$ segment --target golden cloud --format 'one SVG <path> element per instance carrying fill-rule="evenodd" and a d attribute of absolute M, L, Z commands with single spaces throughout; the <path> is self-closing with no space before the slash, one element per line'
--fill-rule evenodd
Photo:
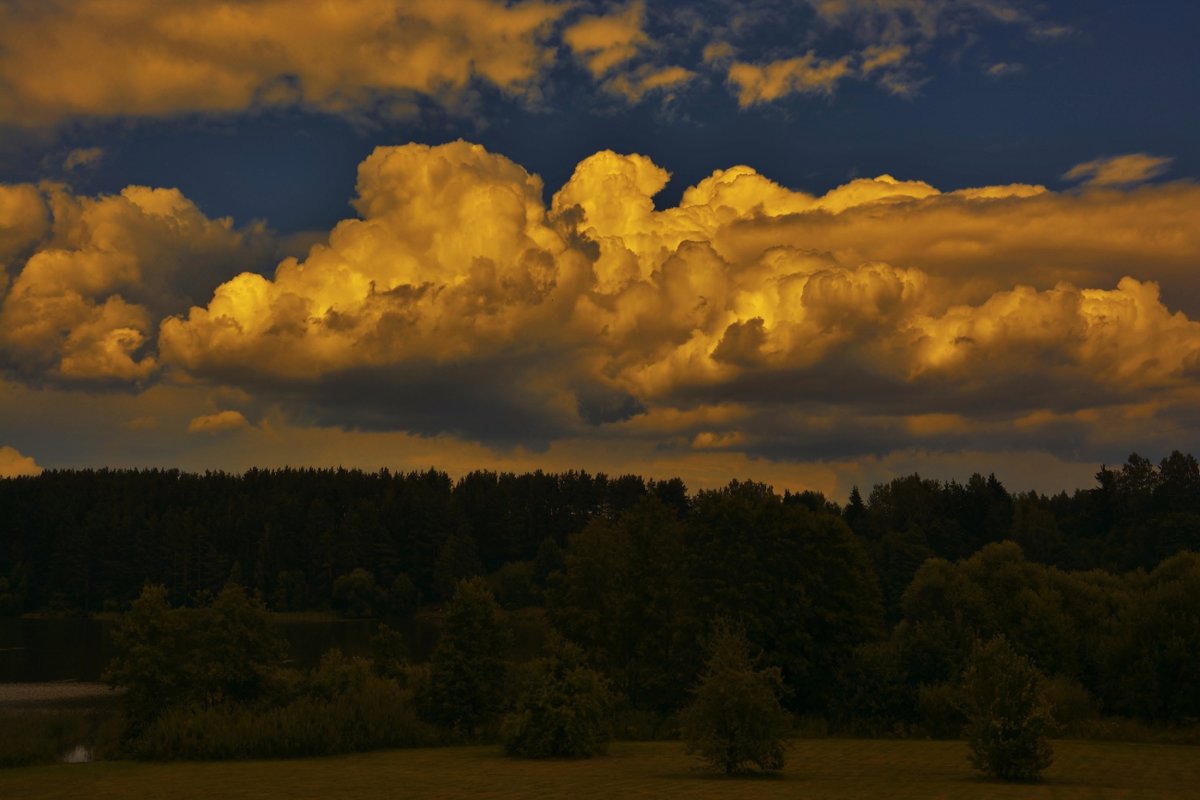
<path fill-rule="evenodd" d="M 801 56 L 773 61 L 760 65 L 743 62 L 734 62 L 729 66 L 727 77 L 730 84 L 736 87 L 738 104 L 743 108 L 777 100 L 793 93 L 812 94 L 831 94 L 839 81 L 853 74 L 851 58 L 847 56 L 835 60 L 818 58 L 811 50 Z"/>
<path fill-rule="evenodd" d="M 187 429 L 188 433 L 203 433 L 210 434 L 239 429 L 249 427 L 250 423 L 241 412 L 234 410 L 224 410 L 212 414 L 195 417 L 189 423 Z"/>
<path fill-rule="evenodd" d="M 943 192 L 927 183 L 886 176 L 855 180 L 818 196 L 790 190 L 743 166 L 718 171 L 685 192 L 678 207 L 656 209 L 653 200 L 670 176 L 646 157 L 603 151 L 584 160 L 546 208 L 539 178 L 474 144 L 378 148 L 359 168 L 357 219 L 343 221 L 305 258 L 282 261 L 272 277 L 247 272 L 219 286 L 209 303 L 163 321 L 158 356 L 179 377 L 240 384 L 299 407 L 303 419 L 486 439 L 498 429 L 514 440 L 550 441 L 587 432 L 625 439 L 660 436 L 667 446 L 691 450 L 730 449 L 771 455 L 890 451 L 920 441 L 931 447 L 976 448 L 978 436 L 1002 441 L 1039 436 L 1036 414 L 1075 415 L 1064 447 L 1090 436 L 1085 409 L 1124 408 L 1154 396 L 1154 414 L 1171 416 L 1191 404 L 1200 376 L 1200 323 L 1164 304 L 1159 284 L 1200 302 L 1194 253 L 1200 252 L 1200 189 L 1190 184 L 1059 194 L 1023 183 Z"/>
<path fill-rule="evenodd" d="M 606 91 L 624 98 L 632 103 L 637 103 L 650 92 L 672 90 L 689 82 L 695 77 L 695 73 L 680 66 L 657 67 L 646 65 L 641 68 L 609 78 L 602 86 Z"/>
<path fill-rule="evenodd" d="M 409 92 L 437 96 L 460 90 L 476 79 L 513 93 L 524 94 L 553 55 L 541 40 L 568 6 L 531 0 L 513 4 L 493 0 L 343 0 L 339 2 L 298 4 L 290 0 L 211 4 L 177 0 L 81 0 L 69 3 L 21 3 L 0 5 L 0 120 L 41 125 L 79 116 L 160 115 L 192 111 L 235 111 L 257 105 L 302 104 L 334 113 L 357 110 L 384 95 Z"/>
<path fill-rule="evenodd" d="M 1135 153 L 1081 163 L 1066 172 L 1063 177 L 1069 180 L 1079 180 L 1090 186 L 1104 187 L 1109 186 L 1127 186 L 1145 182 L 1161 175 L 1168 169 L 1173 159 L 1153 156 L 1143 153 Z"/>
<path fill-rule="evenodd" d="M 75 196 L 63 186 L 48 184 L 38 187 L 26 185 L 0 185 L 0 205 L 5 223 L 0 230 L 0 252 L 14 274 L 0 304 L 0 363 L 31 380 L 141 383 L 159 368 L 153 353 L 159 319 L 208 294 L 229 271 L 266 257 L 273 248 L 260 226 L 235 231 L 230 220 L 210 220 L 177 190 L 130 186 L 119 195 L 94 198 Z"/>
<path fill-rule="evenodd" d="M 67 155 L 63 163 L 63 168 L 69 171 L 83 167 L 95 166 L 104 156 L 104 151 L 102 147 L 74 148 Z"/>
<path fill-rule="evenodd" d="M 179 192 L 132 187 L 116 197 L 80 198 L 54 187 L 5 187 L 0 196 L 17 222 L 0 236 L 16 270 L 0 310 L 0 349 L 11 372 L 31 382 L 141 384 L 151 380 L 242 388 L 235 400 L 211 402 L 216 408 L 280 406 L 296 425 L 402 431 L 536 449 L 571 440 L 659 446 L 669 453 L 736 453 L 797 460 L 924 448 L 944 452 L 994 447 L 1076 453 L 1133 437 L 1171 439 L 1190 429 L 1200 391 L 1200 187 L 1187 183 L 1057 193 L 1026 183 L 943 191 L 926 182 L 880 175 L 812 194 L 784 187 L 744 165 L 718 171 L 684 191 L 678 206 L 656 208 L 654 200 L 671 176 L 647 157 L 603 151 L 584 159 L 547 205 L 539 177 L 476 144 L 381 146 L 359 166 L 355 218 L 344 220 L 302 258 L 285 258 L 270 275 L 250 270 L 184 287 L 192 266 L 210 261 L 261 264 L 258 233 L 204 217 Z M 220 425 L 201 409 L 189 430 L 244 424 L 225 411 Z"/>
<path fill-rule="evenodd" d="M 649 39 L 643 30 L 645 15 L 645 4 L 639 0 L 634 0 L 623 9 L 607 15 L 587 15 L 564 30 L 563 39 L 571 50 L 587 67 L 594 77 L 600 78 L 618 66 L 636 57 L 641 49 L 649 44 Z"/>
<path fill-rule="evenodd" d="M 0 447 L 0 479 L 41 474 L 42 469 L 33 458 L 25 456 L 14 448 L 6 445 Z"/>

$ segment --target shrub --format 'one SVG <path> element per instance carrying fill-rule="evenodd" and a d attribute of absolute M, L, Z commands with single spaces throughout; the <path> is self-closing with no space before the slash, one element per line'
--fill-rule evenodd
<path fill-rule="evenodd" d="M 708 659 L 692 703 L 682 714 L 682 731 L 688 752 L 697 754 L 712 767 L 721 769 L 727 774 L 746 770 L 752 764 L 762 770 L 774 771 L 783 768 L 785 746 L 791 720 L 778 702 L 783 679 L 778 668 L 756 669 L 744 632 L 719 623 L 708 641 Z"/>
<path fill-rule="evenodd" d="M 332 605 L 343 616 L 353 618 L 364 618 L 373 616 L 381 604 L 383 593 L 376 584 L 373 574 L 362 568 L 358 568 L 337 578 L 332 585 Z"/>
<path fill-rule="evenodd" d="M 362 681 L 353 680 L 348 687 L 341 679 L 356 671 L 354 660 L 342 657 L 327 661 L 310 679 L 310 691 L 281 706 L 263 708 L 236 706 L 175 708 L 159 717 L 132 746 L 132 756 L 153 760 L 275 758 L 319 756 L 384 748 L 428 746 L 439 743 L 436 731 L 416 717 L 410 695 L 393 682 L 361 673 Z M 329 694 L 331 676 L 333 684 L 345 687 L 340 693 Z"/>
<path fill-rule="evenodd" d="M 242 588 L 231 582 L 208 605 L 198 608 L 172 608 L 162 586 L 147 586 L 128 611 L 117 620 L 111 631 L 116 654 L 105 671 L 105 681 L 125 687 L 124 702 L 128 737 L 134 738 L 164 710 L 177 706 L 208 706 L 256 702 L 272 690 L 276 665 L 283 651 L 282 641 L 272 629 L 263 604 L 249 597 Z"/>
<path fill-rule="evenodd" d="M 975 648 L 963 677 L 963 690 L 968 724 L 966 730 L 971 753 L 971 763 L 979 770 L 1003 780 L 1032 780 L 1052 763 L 1052 751 L 1046 737 L 1053 727 L 1053 721 L 1039 692 L 1039 674 L 1028 659 L 1016 653 L 1004 637 L 999 636 Z"/>
<path fill-rule="evenodd" d="M 563 757 L 570 758 L 588 757 L 604 752 L 610 737 L 613 698 L 606 679 L 585 664 L 583 652 L 579 647 L 561 639 L 550 642 L 548 655 L 528 663 L 518 679 L 512 711 L 502 720 L 501 735 L 508 755 L 535 758 Z"/>

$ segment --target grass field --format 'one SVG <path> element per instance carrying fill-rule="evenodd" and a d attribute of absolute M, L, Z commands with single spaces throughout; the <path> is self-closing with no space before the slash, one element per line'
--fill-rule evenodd
<path fill-rule="evenodd" d="M 450 748 L 393 751 L 344 757 L 289 761 L 150 764 L 119 762 L 32 767 L 0 771 L 0 798 L 172 798 L 287 798 L 291 800 L 352 797 L 407 798 L 665 798 L 819 798 L 823 800 L 973 798 L 987 799 L 1200 798 L 1200 747 L 1066 741 L 1054 742 L 1056 759 L 1042 783 L 1010 785 L 982 780 L 968 766 L 964 743 L 822 739 L 795 742 L 785 772 L 773 777 L 727 778 L 706 773 L 675 743 L 616 743 L 608 756 L 584 761 L 533 762 L 507 759 L 494 747 Z"/>

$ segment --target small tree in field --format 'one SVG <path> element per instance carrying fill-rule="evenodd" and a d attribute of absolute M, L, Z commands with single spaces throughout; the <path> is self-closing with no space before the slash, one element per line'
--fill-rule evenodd
<path fill-rule="evenodd" d="M 501 707 L 506 677 L 506 658 L 511 640 L 511 633 L 487 583 L 480 577 L 460 581 L 446 609 L 442 633 L 430 661 L 429 719 L 461 737 L 474 738 L 481 727 L 495 721 Z"/>
<path fill-rule="evenodd" d="M 975 648 L 964 676 L 965 709 L 968 719 L 966 731 L 970 748 L 972 765 L 981 771 L 1003 780 L 1033 780 L 1052 763 L 1052 751 L 1046 737 L 1053 730 L 1054 722 L 1039 693 L 1039 674 L 1027 658 L 1015 652 L 1002 635 Z"/>
<path fill-rule="evenodd" d="M 784 763 L 784 750 L 790 728 L 790 719 L 779 702 L 783 676 L 778 668 L 757 669 L 744 632 L 720 622 L 709 638 L 707 663 L 690 706 L 682 713 L 682 730 L 688 752 L 696 754 L 711 766 L 730 774 L 746 770 L 752 765 L 767 771 L 780 770 Z"/>
<path fill-rule="evenodd" d="M 533 758 L 584 758 L 605 752 L 610 733 L 610 716 L 613 704 L 613 696 L 604 677 L 586 665 L 582 648 L 554 636 L 548 644 L 546 655 L 529 663 L 519 677 L 511 712 L 504 718 L 501 730 L 506 752 L 510 755 Z"/>

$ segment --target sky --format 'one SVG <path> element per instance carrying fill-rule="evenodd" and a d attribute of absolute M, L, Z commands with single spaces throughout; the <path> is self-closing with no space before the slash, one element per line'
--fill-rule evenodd
<path fill-rule="evenodd" d="M 1125 3 L 1112 0 L 772 0 L 685 2 L 434 0 L 235 0 L 0 0 L 0 476 L 100 466 L 228 470 L 280 466 L 511 471 L 572 469 L 682 479 L 695 490 L 747 478 L 833 496 L 913 472 L 945 481 L 993 471 L 1010 489 L 1048 491 L 1090 486 L 1100 464 L 1200 450 L 1200 64 L 1193 41 L 1200 14 L 1190 2 Z"/>

